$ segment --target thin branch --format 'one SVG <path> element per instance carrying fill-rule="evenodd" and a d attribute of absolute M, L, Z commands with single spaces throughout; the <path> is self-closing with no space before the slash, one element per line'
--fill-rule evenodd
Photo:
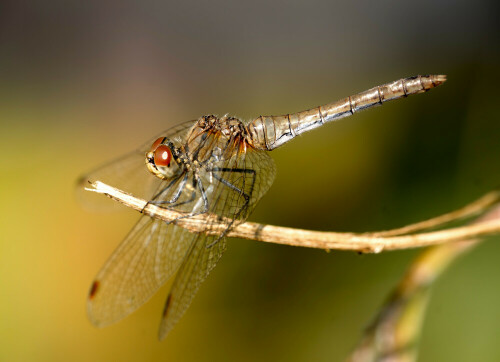
<path fill-rule="evenodd" d="M 418 352 L 418 342 L 421 332 L 426 310 L 430 296 L 430 288 L 438 277 L 459 257 L 479 244 L 480 240 L 461 240 L 460 241 L 432 247 L 421 252 L 408 269 L 405 275 L 393 291 L 379 312 L 373 323 L 368 327 L 359 343 L 347 360 L 351 362 L 369 362 L 382 360 L 401 361 L 416 361 Z M 489 220 L 500 220 L 500 205 L 498 205 L 472 222 L 479 223 Z"/>
<path fill-rule="evenodd" d="M 385 237 L 409 234 L 419 231 L 438 227 L 452 222 L 479 214 L 500 201 L 500 192 L 496 191 L 491 191 L 478 199 L 461 208 L 448 213 L 437 216 L 437 217 L 426 220 L 399 228 L 393 229 L 386 231 L 382 231 L 366 233 L 363 235 L 376 236 L 381 236 Z"/>
<path fill-rule="evenodd" d="M 422 247 L 494 234 L 500 232 L 500 220 L 490 220 L 471 225 L 432 232 L 409 235 L 384 237 L 379 235 L 391 233 L 395 230 L 380 233 L 364 234 L 314 231 L 246 222 L 234 227 L 228 232 L 227 236 L 288 245 L 325 249 L 357 251 L 367 253 L 378 253 L 384 251 Z M 183 213 L 170 210 L 149 203 L 99 181 L 89 182 L 92 187 L 87 190 L 103 194 L 127 206 L 152 217 L 176 224 L 192 232 L 201 232 L 218 235 L 225 230 L 227 224 L 217 216 L 208 214 L 177 220 Z M 476 201 L 468 206 L 449 214 L 420 223 L 409 226 L 410 231 L 421 229 L 423 224 L 427 227 L 432 227 L 442 224 L 443 221 L 448 222 L 483 211 L 492 204 L 493 200 L 498 201 L 498 193 L 494 192 Z M 395 229 L 399 232 L 403 229 Z"/>

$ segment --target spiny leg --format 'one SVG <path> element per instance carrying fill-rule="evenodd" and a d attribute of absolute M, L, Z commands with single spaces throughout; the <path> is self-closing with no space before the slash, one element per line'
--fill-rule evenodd
<path fill-rule="evenodd" d="M 187 184 L 188 174 L 186 173 L 178 188 L 173 196 L 170 200 L 166 200 L 156 201 L 154 199 L 158 198 L 166 191 L 171 188 L 173 184 L 179 180 L 180 176 L 172 181 L 163 189 L 154 196 L 153 200 L 149 201 L 148 202 L 143 209 L 149 204 L 157 205 L 161 205 L 168 204 L 167 209 L 174 209 L 177 207 L 193 202 L 195 199 L 195 191 L 192 192 L 189 199 L 181 202 L 176 203 L 180 197 Z"/>
<path fill-rule="evenodd" d="M 171 181 L 167 186 L 162 189 L 161 190 L 161 191 L 156 193 L 151 199 L 152 200 L 147 201 L 143 208 L 142 208 L 140 212 L 143 213 L 146 207 L 150 204 L 155 204 L 155 201 L 152 201 L 160 197 L 161 193 L 162 194 L 170 188 L 172 187 L 175 182 L 177 182 L 180 177 L 180 176 Z M 160 184 L 157 189 L 157 190 L 160 189 L 161 185 L 162 184 Z"/>
<path fill-rule="evenodd" d="M 151 203 L 173 203 L 177 201 L 181 194 L 187 182 L 188 177 L 188 173 L 185 173 L 180 185 L 178 189 L 174 195 L 171 199 L 172 200 L 164 201 L 151 201 Z M 153 197 L 152 200 L 154 200 L 158 198 L 166 191 L 171 188 L 174 183 L 177 182 L 180 177 L 180 176 L 171 181 L 168 185 Z"/>
<path fill-rule="evenodd" d="M 179 198 L 186 185 L 188 176 L 187 172 L 185 175 L 173 197 L 169 200 L 155 201 L 155 199 L 159 198 L 163 193 L 172 187 L 174 183 L 178 181 L 181 175 L 173 180 L 164 188 L 153 197 L 152 200 L 148 201 L 141 211 L 142 213 L 146 207 L 150 204 L 156 205 L 169 204 L 168 208 L 170 209 L 183 204 L 190 202 L 195 198 L 193 194 L 190 199 L 186 201 L 176 204 L 175 203 Z"/>
<path fill-rule="evenodd" d="M 251 184 L 250 189 L 248 194 L 249 198 L 250 199 L 252 195 L 254 186 L 255 184 L 256 176 L 256 172 L 254 169 L 236 168 L 220 168 L 216 167 L 212 169 L 209 171 L 218 172 L 240 173 L 245 174 L 251 174 L 252 176 Z M 243 194 L 244 192 L 245 191 L 238 189 L 235 185 L 224 179 L 223 178 L 224 181 L 225 182 L 221 181 L 222 177 L 219 176 L 218 180 L 228 187 Z M 243 187 L 244 185 L 245 178 L 243 181 Z"/>
<path fill-rule="evenodd" d="M 180 219 L 193 217 L 202 214 L 207 213 L 209 209 L 209 204 L 207 196 L 200 178 L 194 174 L 193 179 L 193 184 L 197 185 L 201 195 L 203 202 L 203 209 L 199 211 L 194 211 L 188 214 L 181 216 L 170 221 L 169 223 L 173 222 Z M 191 201 L 195 199 L 193 197 Z M 194 190 L 193 193 L 194 195 Z"/>
<path fill-rule="evenodd" d="M 251 196 L 255 182 L 256 174 L 255 170 L 251 169 L 214 168 L 212 171 L 219 172 L 251 173 L 253 178 L 251 187 L 250 194 L 245 193 L 244 191 L 233 184 L 227 180 L 217 175 L 212 176 L 219 181 L 223 185 L 237 192 L 244 197 L 245 201 L 244 203 L 236 213 L 227 227 L 221 235 L 211 243 L 206 246 L 206 248 L 210 248 L 214 246 L 218 241 L 226 235 L 235 221 L 248 206 L 250 202 Z"/>
<path fill-rule="evenodd" d="M 195 198 L 195 191 L 193 191 L 189 199 L 182 202 L 176 203 L 186 186 L 188 178 L 188 173 L 185 173 L 184 177 L 176 192 L 170 200 L 154 201 L 149 202 L 156 205 L 170 204 L 166 207 L 170 209 L 192 202 Z M 157 195 L 155 198 L 162 194 L 165 190 L 171 187 L 172 183 L 178 180 L 178 178 L 173 181 L 163 190 L 159 193 Z"/>

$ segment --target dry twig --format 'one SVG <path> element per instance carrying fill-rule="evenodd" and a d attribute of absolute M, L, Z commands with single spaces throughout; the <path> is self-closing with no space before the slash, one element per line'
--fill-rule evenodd
<path fill-rule="evenodd" d="M 472 239 L 439 245 L 426 249 L 415 259 L 400 282 L 395 288 L 386 302 L 381 308 L 373 323 L 366 330 L 360 342 L 349 358 L 349 362 L 368 362 L 384 360 L 409 362 L 417 359 L 417 348 L 424 318 L 430 295 L 430 288 L 433 284 L 454 261 L 477 245 L 481 241 Z M 500 220 L 500 205 L 497 205 L 479 218 L 473 221 L 473 224 L 496 220 Z"/>
<path fill-rule="evenodd" d="M 359 344 L 348 359 L 353 362 L 382 360 L 407 361 L 415 361 L 417 353 L 416 347 L 429 297 L 429 288 L 437 277 L 459 256 L 478 243 L 475 238 L 500 232 L 500 192 L 493 191 L 459 209 L 443 215 L 403 227 L 386 231 L 358 234 L 354 233 L 322 232 L 260 224 L 248 222 L 236 226 L 230 230 L 227 236 L 288 245 L 325 249 L 346 250 L 375 253 L 383 251 L 432 246 L 422 252 L 409 269 L 405 276 L 380 311 L 374 322 L 367 330 Z M 152 217 L 176 224 L 192 232 L 203 232 L 211 234 L 219 234 L 224 231 L 227 224 L 215 215 L 204 215 L 176 220 L 182 213 L 160 207 L 96 180 L 87 190 L 103 194 L 127 206 Z M 424 233 L 410 234 L 427 229 L 439 227 L 451 222 L 483 213 L 495 205 L 488 213 L 465 226 Z M 207 220 L 212 227 L 207 230 Z"/>
<path fill-rule="evenodd" d="M 500 220 L 489 220 L 470 225 L 432 232 L 407 235 L 399 235 L 403 233 L 412 232 L 426 228 L 434 227 L 484 211 L 500 199 L 500 193 L 493 191 L 465 207 L 442 216 L 402 228 L 381 232 L 365 234 L 314 231 L 246 222 L 236 226 L 230 230 L 227 236 L 288 245 L 325 249 L 357 251 L 367 253 L 378 253 L 384 251 L 422 247 L 494 234 L 500 232 Z M 91 187 L 86 190 L 104 194 L 127 206 L 150 216 L 170 222 L 174 220 L 176 224 L 187 229 L 192 232 L 204 232 L 210 234 L 220 234 L 226 227 L 227 223 L 218 221 L 218 217 L 214 215 L 200 215 L 195 217 L 176 220 L 182 213 L 156 206 L 99 181 L 90 182 Z M 211 230 L 206 230 L 207 220 L 210 220 Z M 390 236 L 395 234 L 400 236 Z"/>

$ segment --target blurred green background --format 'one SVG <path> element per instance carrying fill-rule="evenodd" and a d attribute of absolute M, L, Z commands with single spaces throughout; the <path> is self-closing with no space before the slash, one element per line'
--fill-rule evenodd
<path fill-rule="evenodd" d="M 75 199 L 74 186 L 79 174 L 132 149 L 169 126 L 207 114 L 230 114 L 246 119 L 263 114 L 282 114 L 311 108 L 398 78 L 419 74 L 448 74 L 448 83 L 430 92 L 387 104 L 307 134 L 272 153 L 278 168 L 277 180 L 251 217 L 252 221 L 320 230 L 365 231 L 396 227 L 457 208 L 499 185 L 500 127 L 497 102 L 500 77 L 498 1 L 265 1 L 239 2 L 225 1 L 1 1 L 0 5 L 0 226 L 0 359 L 6 361 L 42 360 L 47 361 L 165 360 L 174 361 L 336 361 L 345 358 L 417 250 L 370 255 L 304 249 L 230 239 L 228 251 L 199 292 L 187 314 L 163 343 L 157 342 L 157 329 L 168 287 L 161 290 L 148 304 L 118 324 L 98 330 L 87 321 L 85 306 L 87 291 L 96 273 L 139 216 L 134 211 L 104 214 L 86 212 Z M 499 237 L 493 237 L 457 263 L 436 285 L 423 331 L 420 360 L 500 361 Z"/>

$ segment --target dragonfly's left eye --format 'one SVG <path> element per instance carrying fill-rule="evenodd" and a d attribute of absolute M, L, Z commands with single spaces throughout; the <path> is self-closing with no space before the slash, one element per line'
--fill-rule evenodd
<path fill-rule="evenodd" d="M 169 166 L 172 159 L 172 153 L 169 147 L 165 145 L 162 144 L 157 147 L 154 151 L 154 161 L 156 166 L 160 166 L 162 167 Z"/>

